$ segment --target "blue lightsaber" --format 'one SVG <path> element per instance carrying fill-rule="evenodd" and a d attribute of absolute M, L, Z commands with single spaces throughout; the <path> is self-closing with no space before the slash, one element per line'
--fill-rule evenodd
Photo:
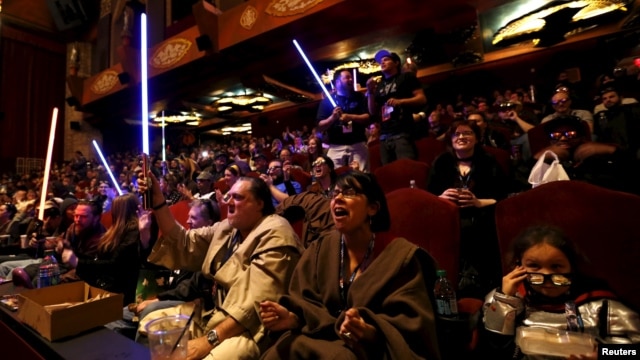
<path fill-rule="evenodd" d="M 141 16 L 141 41 L 140 45 L 141 53 L 140 61 L 141 65 L 141 86 L 142 92 L 141 96 L 142 114 L 142 146 L 144 154 L 149 155 L 149 146 L 148 123 L 149 114 L 148 107 L 148 88 L 147 79 L 148 75 L 147 60 L 147 21 L 146 14 L 142 13 Z"/>
<path fill-rule="evenodd" d="M 313 67 L 302 49 L 296 40 L 294 38 L 293 42 L 298 51 L 310 70 L 314 76 L 318 84 L 319 84 L 325 95 L 327 97 L 334 108 L 337 106 L 334 99 L 333 98 L 327 89 L 324 85 L 319 76 Z"/>
<path fill-rule="evenodd" d="M 110 177 L 119 195 L 123 194 L 106 160 L 101 151 L 99 146 L 95 140 L 92 141 L 92 142 L 100 158 Z"/>

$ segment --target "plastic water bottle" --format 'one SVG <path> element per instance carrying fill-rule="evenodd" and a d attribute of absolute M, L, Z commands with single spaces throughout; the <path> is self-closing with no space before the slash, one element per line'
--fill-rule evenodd
<path fill-rule="evenodd" d="M 57 285 L 60 280 L 60 273 L 59 266 L 54 254 L 54 250 L 47 250 L 43 260 L 39 267 L 37 286 L 39 288 L 43 288 L 48 286 Z"/>
<path fill-rule="evenodd" d="M 434 288 L 434 293 L 436 301 L 437 311 L 438 315 L 444 317 L 454 318 L 458 316 L 457 301 L 455 291 L 452 285 L 448 280 L 446 276 L 446 270 L 437 270 L 438 279 L 436 281 Z"/>
<path fill-rule="evenodd" d="M 413 189 L 417 188 L 416 187 L 416 183 L 415 180 L 411 179 L 413 180 L 410 180 L 410 184 L 409 187 Z"/>

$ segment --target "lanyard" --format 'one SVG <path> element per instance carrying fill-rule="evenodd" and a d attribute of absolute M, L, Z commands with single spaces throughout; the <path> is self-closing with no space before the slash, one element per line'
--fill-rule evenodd
<path fill-rule="evenodd" d="M 367 261 L 371 255 L 374 246 L 375 234 L 373 234 L 371 239 L 367 250 L 362 260 L 356 267 L 349 278 L 347 286 L 345 286 L 344 279 L 344 259 L 345 245 L 344 236 L 341 236 L 340 263 L 339 280 L 340 293 L 342 304 L 346 309 L 346 295 L 349 287 L 355 279 L 357 273 L 360 269 Z M 362 268 L 363 272 L 366 267 L 365 267 Z"/>

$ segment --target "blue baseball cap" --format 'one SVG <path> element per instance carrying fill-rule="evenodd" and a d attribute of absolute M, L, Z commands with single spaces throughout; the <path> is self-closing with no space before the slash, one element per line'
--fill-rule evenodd
<path fill-rule="evenodd" d="M 374 57 L 377 63 L 381 63 L 383 58 L 385 57 L 389 57 L 396 62 L 401 62 L 401 60 L 398 54 L 393 52 L 391 52 L 385 49 L 382 49 L 377 52 Z"/>

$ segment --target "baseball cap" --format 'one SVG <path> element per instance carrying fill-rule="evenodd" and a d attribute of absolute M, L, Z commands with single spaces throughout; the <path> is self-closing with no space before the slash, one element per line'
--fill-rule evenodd
<path fill-rule="evenodd" d="M 376 62 L 380 64 L 381 63 L 383 58 L 386 57 L 390 57 L 393 61 L 397 62 L 401 62 L 401 60 L 398 54 L 393 52 L 391 52 L 385 49 L 381 49 L 376 53 L 374 59 L 375 57 Z"/>
<path fill-rule="evenodd" d="M 213 180 L 213 175 L 210 173 L 206 171 L 202 171 L 197 177 L 196 180 L 209 180 L 209 181 Z"/>

